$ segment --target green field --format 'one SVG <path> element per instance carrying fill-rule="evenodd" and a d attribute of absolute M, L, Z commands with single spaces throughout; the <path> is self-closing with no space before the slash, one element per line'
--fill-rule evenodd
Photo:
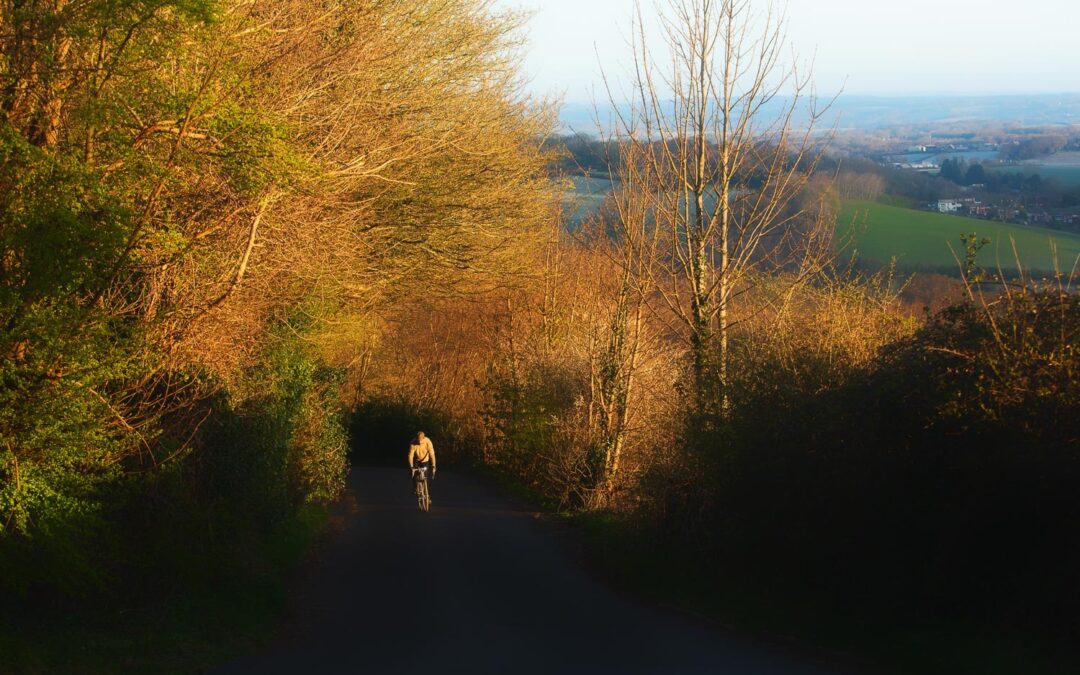
<path fill-rule="evenodd" d="M 1010 236 L 1014 241 L 1026 270 L 1047 272 L 1054 269 L 1051 241 L 1056 243 L 1061 269 L 1069 272 L 1080 253 L 1080 236 L 1042 228 L 1022 226 L 903 208 L 870 202 L 845 202 L 838 223 L 838 236 L 856 250 L 860 259 L 869 262 L 886 262 L 895 257 L 901 269 L 912 270 L 959 271 L 949 244 L 962 256 L 963 246 L 959 238 L 965 232 L 992 239 L 979 256 L 979 263 L 989 269 L 997 268 L 999 259 L 1002 269 L 1016 271 Z"/>
<path fill-rule="evenodd" d="M 1080 185 L 1080 165 L 1050 164 L 1022 164 L 1018 165 L 1006 165 L 993 167 L 993 170 L 1002 173 L 1019 173 L 1025 175 L 1038 174 L 1044 179 L 1052 179 L 1069 186 Z"/>

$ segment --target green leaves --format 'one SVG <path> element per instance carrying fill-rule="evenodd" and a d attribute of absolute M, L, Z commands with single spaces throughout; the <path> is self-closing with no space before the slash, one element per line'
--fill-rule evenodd
<path fill-rule="evenodd" d="M 87 312 L 58 303 L 40 301 L 28 307 L 0 333 L 0 345 L 20 345 L 19 349 L 0 361 L 0 503 L 0 536 L 14 532 L 29 534 L 36 529 L 47 529 L 71 517 L 96 512 L 101 489 L 122 477 L 120 460 L 137 449 L 140 434 L 133 434 L 119 419 L 118 403 L 112 403 L 117 384 L 137 373 L 138 360 L 132 356 L 139 342 L 118 340 L 122 333 Z M 143 429 L 142 436 L 152 435 L 150 429 Z"/>
<path fill-rule="evenodd" d="M 65 298 L 91 291 L 104 282 L 111 264 L 120 256 L 131 213 L 100 185 L 96 175 L 78 163 L 46 153 L 31 145 L 4 123 L 0 129 L 0 184 L 6 188 L 0 200 L 0 246 L 5 254 L 5 263 L 0 269 L 0 285 L 12 301 L 16 295 L 21 302 Z"/>
<path fill-rule="evenodd" d="M 296 155 L 294 146 L 288 143 L 289 130 L 285 125 L 256 110 L 234 103 L 217 110 L 209 125 L 209 133 L 217 146 L 215 155 L 230 186 L 237 192 L 255 194 L 272 186 L 286 184 L 305 169 L 302 160 Z"/>

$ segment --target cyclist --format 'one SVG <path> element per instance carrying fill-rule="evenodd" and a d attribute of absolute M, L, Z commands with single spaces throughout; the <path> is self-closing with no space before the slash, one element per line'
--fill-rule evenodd
<path fill-rule="evenodd" d="M 430 468 L 430 477 L 434 478 L 436 470 L 436 457 L 432 442 L 421 430 L 410 445 L 408 460 L 411 472 L 415 481 L 419 479 L 420 473 L 416 470 L 419 468 Z"/>

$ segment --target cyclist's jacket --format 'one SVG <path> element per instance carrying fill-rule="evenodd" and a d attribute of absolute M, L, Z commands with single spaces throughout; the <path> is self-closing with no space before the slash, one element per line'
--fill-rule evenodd
<path fill-rule="evenodd" d="M 432 442 L 427 436 L 417 444 L 411 444 L 408 458 L 410 467 L 413 468 L 417 464 L 425 464 L 430 463 L 434 469 L 436 464 L 436 460 Z"/>

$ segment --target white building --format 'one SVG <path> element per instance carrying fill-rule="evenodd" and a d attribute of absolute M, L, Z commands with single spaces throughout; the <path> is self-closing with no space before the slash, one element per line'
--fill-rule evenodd
<path fill-rule="evenodd" d="M 945 200 L 939 200 L 937 203 L 937 210 L 942 213 L 954 213 L 959 212 L 963 205 L 960 200 L 952 199 Z"/>

